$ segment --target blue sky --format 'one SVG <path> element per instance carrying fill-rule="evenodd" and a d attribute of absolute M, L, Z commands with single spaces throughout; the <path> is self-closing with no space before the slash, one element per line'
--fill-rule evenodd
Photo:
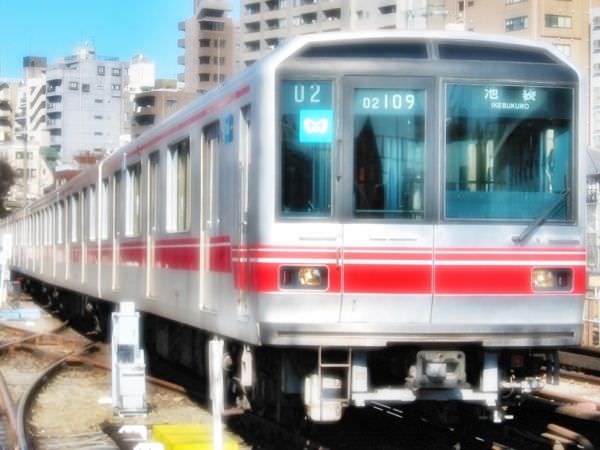
<path fill-rule="evenodd" d="M 74 48 L 88 41 L 94 44 L 98 55 L 118 57 L 122 60 L 127 60 L 136 53 L 143 53 L 156 63 L 156 78 L 175 78 L 178 72 L 183 72 L 183 66 L 177 66 L 177 56 L 183 54 L 183 49 L 177 48 L 177 40 L 183 37 L 183 32 L 178 31 L 177 23 L 192 16 L 194 0 L 1 0 L 2 24 L 0 28 L 0 78 L 22 78 L 22 58 L 29 55 L 47 57 L 49 64 L 64 56 L 71 55 Z M 234 16 L 239 9 L 239 0 L 233 0 Z"/>

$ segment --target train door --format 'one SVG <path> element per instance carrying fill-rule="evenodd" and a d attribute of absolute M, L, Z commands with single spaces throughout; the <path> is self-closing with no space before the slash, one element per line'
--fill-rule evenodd
<path fill-rule="evenodd" d="M 147 188 L 146 192 L 148 192 L 146 209 L 147 213 L 146 224 L 147 257 L 146 274 L 146 296 L 154 298 L 157 296 L 156 287 L 157 270 L 156 263 L 155 250 L 158 228 L 159 194 L 160 190 L 159 185 L 160 176 L 159 171 L 160 154 L 158 150 L 149 155 L 147 163 L 148 167 Z"/>
<path fill-rule="evenodd" d="M 343 176 L 343 249 L 342 302 L 339 321 L 354 322 L 429 323 L 432 301 L 433 239 L 432 209 L 431 200 L 436 193 L 427 189 L 427 180 L 436 176 L 432 169 L 435 165 L 432 148 L 435 144 L 433 82 L 426 79 L 352 77 L 345 80 L 343 93 L 344 129 L 343 142 L 347 143 L 342 156 Z"/>
<path fill-rule="evenodd" d="M 212 244 L 217 245 L 221 244 L 213 238 L 218 229 L 217 195 L 218 191 L 217 162 L 219 138 L 219 123 L 215 122 L 203 128 L 200 158 L 200 225 L 200 305 L 203 310 L 215 310 L 217 292 L 213 292 L 214 283 L 211 277 L 211 250 Z"/>

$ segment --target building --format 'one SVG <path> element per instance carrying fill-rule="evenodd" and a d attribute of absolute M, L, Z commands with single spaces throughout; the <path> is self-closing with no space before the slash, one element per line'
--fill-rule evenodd
<path fill-rule="evenodd" d="M 158 123 L 179 109 L 192 100 L 198 95 L 194 92 L 184 91 L 178 88 L 176 80 L 157 80 L 155 88 L 149 91 L 142 92 L 135 95 L 133 106 L 132 125 L 132 137 L 136 138 L 153 125 Z"/>
<path fill-rule="evenodd" d="M 235 43 L 233 22 L 230 16 L 231 7 L 229 1 L 221 0 L 194 0 L 194 16 L 179 24 L 179 30 L 185 32 L 185 37 L 178 41 L 179 47 L 184 48 L 184 55 L 178 57 L 178 63 L 184 66 L 184 73 L 179 75 L 178 80 L 184 82 L 184 88 L 187 92 L 204 93 L 213 87 L 223 82 L 225 78 L 233 73 L 235 67 L 234 52 Z"/>
<path fill-rule="evenodd" d="M 15 114 L 18 103 L 18 94 L 20 85 L 19 81 L 0 80 L 0 143 L 5 142 L 11 142 L 14 137 L 15 124 L 16 114 Z"/>
<path fill-rule="evenodd" d="M 4 206 L 8 209 L 20 208 L 44 195 L 46 189 L 52 185 L 54 181 L 52 172 L 43 156 L 39 145 L 35 143 L 26 143 L 22 141 L 15 141 L 11 142 L 0 143 L 0 159 L 6 160 L 16 173 L 16 181 L 5 199 Z"/>
<path fill-rule="evenodd" d="M 589 65 L 589 12 L 588 3 L 577 0 L 508 0 L 491 2 L 483 0 L 458 1 L 462 5 L 462 19 L 466 30 L 479 32 L 504 33 L 513 36 L 548 42 L 556 47 L 572 60 L 580 69 L 587 72 Z"/>
<path fill-rule="evenodd" d="M 19 91 L 19 100 L 15 128 L 16 138 L 20 141 L 25 141 L 41 147 L 48 145 L 49 139 L 48 131 L 46 127 L 46 73 L 47 63 L 44 57 L 27 56 L 23 60 L 24 80 Z"/>
<path fill-rule="evenodd" d="M 590 54 L 590 122 L 590 144 L 596 150 L 600 151 L 600 0 L 593 0 L 590 15 L 591 19 L 590 24 L 590 44 L 589 48 Z"/>
<path fill-rule="evenodd" d="M 50 144 L 57 149 L 63 162 L 72 162 L 75 155 L 88 152 L 110 152 L 124 142 L 122 136 L 128 134 L 130 121 L 126 111 L 126 103 L 129 99 L 126 94 L 128 63 L 120 61 L 116 58 L 98 58 L 94 46 L 87 45 L 76 50 L 74 55 L 67 57 L 48 67 L 46 92 L 47 100 L 47 117 L 46 121 L 50 136 Z"/>
<path fill-rule="evenodd" d="M 247 66 L 293 36 L 317 32 L 378 29 L 438 29 L 463 30 L 493 33 L 506 33 L 521 37 L 547 41 L 555 45 L 582 68 L 587 67 L 588 18 L 587 7 L 583 8 L 578 0 L 383 0 L 372 2 L 357 0 L 242 0 L 241 21 L 242 43 L 241 47 L 242 59 Z"/>
<path fill-rule="evenodd" d="M 307 0 L 242 0 L 241 9 L 241 59 L 246 67 L 273 49 L 294 36 L 311 33 L 356 30 L 385 29 L 444 29 L 447 23 L 457 21 L 456 17 L 449 17 L 448 4 L 455 5 L 456 0 L 380 0 L 373 3 L 359 0 L 331 0 L 327 1 Z"/>

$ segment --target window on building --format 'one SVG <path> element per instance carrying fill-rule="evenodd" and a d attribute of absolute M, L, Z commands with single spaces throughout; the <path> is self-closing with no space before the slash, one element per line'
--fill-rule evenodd
<path fill-rule="evenodd" d="M 82 92 L 89 93 L 90 91 L 90 84 L 84 83 L 82 85 Z"/>
<path fill-rule="evenodd" d="M 121 76 L 121 69 L 119 68 L 112 68 L 112 72 L 111 70 L 112 76 Z"/>
<path fill-rule="evenodd" d="M 17 168 L 16 170 L 16 174 L 18 178 L 22 178 L 23 176 L 23 169 Z"/>
<path fill-rule="evenodd" d="M 596 30 L 600 29 L 600 16 L 597 16 L 593 17 L 593 29 Z"/>
<path fill-rule="evenodd" d="M 225 57 L 221 57 L 213 56 L 213 63 L 214 65 L 218 65 L 222 66 L 225 65 Z"/>
<path fill-rule="evenodd" d="M 128 237 L 140 236 L 141 232 L 141 163 L 137 163 L 127 168 L 125 188 L 126 192 L 125 215 L 125 235 Z"/>
<path fill-rule="evenodd" d="M 505 24 L 505 31 L 516 31 L 526 29 L 528 28 L 528 16 L 520 16 L 506 19 Z"/>
<path fill-rule="evenodd" d="M 210 56 L 200 56 L 199 59 L 199 64 L 203 65 L 210 64 Z"/>
<path fill-rule="evenodd" d="M 117 92 L 121 90 L 121 88 L 120 84 L 112 84 L 112 90 L 113 92 Z"/>
<path fill-rule="evenodd" d="M 103 99 L 96 99 L 95 98 L 94 103 L 101 104 L 103 103 Z"/>
<path fill-rule="evenodd" d="M 103 132 L 101 132 L 97 131 L 93 133 L 95 137 L 96 136 L 103 136 Z"/>
<path fill-rule="evenodd" d="M 200 30 L 211 31 L 224 31 L 224 23 L 222 22 L 210 21 L 204 20 L 200 22 Z"/>
<path fill-rule="evenodd" d="M 166 227 L 168 232 L 179 232 L 188 230 L 190 225 L 190 201 L 191 185 L 190 162 L 190 141 L 188 137 L 169 147 L 167 162 L 166 199 L 167 199 L 166 210 Z"/>
<path fill-rule="evenodd" d="M 555 42 L 554 46 L 562 53 L 566 56 L 569 57 L 571 56 L 571 45 L 567 44 L 556 44 Z"/>
<path fill-rule="evenodd" d="M 225 48 L 226 46 L 226 40 L 224 39 L 214 39 L 213 42 L 213 47 L 216 48 Z"/>
<path fill-rule="evenodd" d="M 549 28 L 572 28 L 572 16 L 563 16 L 559 15 L 545 14 L 545 26 Z"/>
<path fill-rule="evenodd" d="M 70 81 L 69 84 L 69 89 L 72 90 L 78 90 L 79 86 L 79 83 L 76 81 Z"/>
<path fill-rule="evenodd" d="M 395 14 L 396 12 L 396 5 L 387 5 L 379 8 L 380 13 L 383 15 L 391 14 Z"/>
<path fill-rule="evenodd" d="M 95 114 L 94 119 L 100 120 L 103 119 L 103 116 L 101 115 L 96 115 Z"/>
<path fill-rule="evenodd" d="M 199 42 L 200 47 L 204 48 L 209 47 L 210 47 L 211 43 L 211 39 L 209 39 L 203 38 L 205 39 L 200 39 Z"/>
<path fill-rule="evenodd" d="M 210 81 L 210 74 L 206 73 L 200 73 L 199 75 L 199 79 L 201 82 L 205 82 Z"/>
<path fill-rule="evenodd" d="M 101 76 L 104 76 L 105 74 L 105 66 L 99 66 L 101 65 L 97 66 L 97 74 Z"/>
<path fill-rule="evenodd" d="M 24 159 L 24 152 L 16 152 L 16 159 Z"/>

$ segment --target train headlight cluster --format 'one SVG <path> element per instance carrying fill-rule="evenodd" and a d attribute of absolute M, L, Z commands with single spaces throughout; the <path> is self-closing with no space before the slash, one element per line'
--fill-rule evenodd
<path fill-rule="evenodd" d="M 540 268 L 538 269 L 534 269 L 532 273 L 532 285 L 534 290 L 539 291 L 567 291 L 571 290 L 572 284 L 572 271 L 568 269 Z"/>
<path fill-rule="evenodd" d="M 280 268 L 280 287 L 283 289 L 302 289 L 325 290 L 328 286 L 328 271 L 327 267 L 315 266 L 285 266 Z"/>

